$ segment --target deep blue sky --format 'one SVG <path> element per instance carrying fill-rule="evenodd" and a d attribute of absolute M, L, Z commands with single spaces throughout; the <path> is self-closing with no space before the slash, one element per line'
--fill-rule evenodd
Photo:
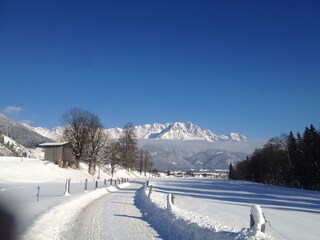
<path fill-rule="evenodd" d="M 250 139 L 267 139 L 291 131 L 301 131 L 312 123 L 319 128 L 320 110 L 320 1 L 269 1 L 230 1 L 226 0 L 216 1 L 133 1 L 63 1 L 1 0 L 0 11 L 0 112 L 18 121 L 30 121 L 32 126 L 54 127 L 61 124 L 60 117 L 71 107 L 80 107 L 98 115 L 105 127 L 121 127 L 129 121 L 136 125 L 156 122 L 191 121 L 203 128 L 209 129 L 218 134 L 234 131 L 244 134 Z"/>

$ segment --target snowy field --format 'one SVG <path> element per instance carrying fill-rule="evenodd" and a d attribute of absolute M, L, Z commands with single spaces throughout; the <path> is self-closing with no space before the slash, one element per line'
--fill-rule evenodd
<path fill-rule="evenodd" d="M 54 216 L 61 219 L 60 213 L 65 217 L 65 221 L 77 214 L 82 209 L 92 201 L 117 189 L 110 187 L 110 182 L 111 176 L 106 172 L 101 171 L 100 175 L 100 179 L 97 179 L 97 175 L 93 176 L 87 173 L 87 165 L 81 163 L 81 170 L 77 170 L 69 168 L 65 169 L 60 168 L 52 163 L 38 159 L 34 159 L 15 157 L 0 157 L 0 205 L 15 216 L 17 224 L 16 229 L 17 235 L 21 237 L 33 224 L 38 224 L 37 222 L 41 222 L 43 217 Z M 133 179 L 137 176 L 120 169 L 115 175 L 114 179 L 128 178 Z M 65 194 L 66 178 L 70 178 L 70 194 Z M 85 179 L 88 179 L 87 192 L 84 191 Z M 39 188 L 39 198 L 37 202 L 38 186 Z M 98 180 L 98 189 L 94 186 Z M 52 211 L 56 211 L 56 215 L 52 215 Z M 33 237 L 27 238 L 22 239 L 34 239 Z M 57 211 L 56 206 L 60 206 Z M 48 224 L 53 223 L 48 220 Z M 42 239 L 51 239 L 43 237 Z M 109 187 L 107 191 L 106 187 Z"/>
<path fill-rule="evenodd" d="M 175 195 L 175 206 L 199 215 L 232 229 L 240 229 L 249 227 L 249 218 L 251 206 L 258 204 L 261 206 L 266 218 L 271 224 L 266 226 L 266 233 L 276 239 L 304 240 L 309 239 L 319 239 L 320 233 L 320 192 L 294 189 L 243 182 L 238 182 L 226 180 L 183 178 L 169 178 L 165 179 L 151 179 L 150 184 L 154 186 L 154 191 L 163 195 L 163 199 L 169 192 Z"/>
<path fill-rule="evenodd" d="M 28 240 L 45 239 L 158 239 L 286 239 L 294 240 L 304 239 L 319 239 L 320 233 L 320 192 L 284 188 L 244 182 L 198 178 L 150 178 L 154 190 L 149 200 L 141 186 L 145 179 L 137 179 L 137 173 L 129 173 L 123 170 L 117 172 L 115 178 L 131 178 L 131 183 L 124 183 L 118 187 L 110 186 L 110 176 L 107 172 L 101 171 L 100 178 L 87 174 L 87 165 L 81 165 L 82 170 L 62 169 L 51 163 L 37 159 L 0 157 L 0 204 L 15 215 L 17 223 L 17 230 L 18 239 Z M 254 236 L 248 229 L 250 209 L 254 204 L 259 204 L 271 226 L 267 225 L 266 234 Z M 166 199 L 169 192 L 175 195 L 175 205 L 168 208 Z M 70 196 L 65 195 L 65 183 L 67 178 L 71 178 Z M 84 179 L 88 179 L 88 190 L 84 191 Z M 39 201 L 37 201 L 38 185 L 40 189 Z M 94 187 L 98 180 L 98 190 Z"/>

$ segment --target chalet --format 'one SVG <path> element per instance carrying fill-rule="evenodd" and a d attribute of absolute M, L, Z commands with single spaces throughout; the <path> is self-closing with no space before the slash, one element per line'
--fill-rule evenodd
<path fill-rule="evenodd" d="M 54 163 L 59 165 L 60 167 L 64 167 L 71 166 L 76 163 L 75 162 L 75 158 L 74 158 L 71 144 L 68 142 L 46 142 L 48 143 L 43 143 L 39 145 L 39 147 L 44 148 L 45 152 L 44 159 L 50 161 L 54 162 Z"/>

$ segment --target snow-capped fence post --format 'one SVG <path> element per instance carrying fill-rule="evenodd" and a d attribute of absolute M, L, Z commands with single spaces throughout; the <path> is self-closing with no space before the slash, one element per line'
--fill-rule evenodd
<path fill-rule="evenodd" d="M 88 179 L 85 179 L 85 186 L 84 191 L 87 192 L 87 187 Z"/>
<path fill-rule="evenodd" d="M 104 186 L 106 186 L 106 181 L 108 180 L 104 179 Z"/>
<path fill-rule="evenodd" d="M 37 191 L 38 189 L 37 196 L 37 203 L 39 201 L 40 191 L 40 186 L 38 184 Z"/>
<path fill-rule="evenodd" d="M 172 205 L 174 205 L 174 195 L 172 194 L 168 194 L 167 197 L 167 209 L 171 211 L 172 209 Z"/>
<path fill-rule="evenodd" d="M 251 207 L 250 222 L 250 228 L 255 230 L 261 232 L 265 233 L 265 218 L 261 208 L 259 205 L 255 205 Z"/>
<path fill-rule="evenodd" d="M 150 198 L 152 191 L 153 186 L 151 185 L 149 189 L 148 198 Z"/>
<path fill-rule="evenodd" d="M 98 187 L 98 181 L 95 181 L 95 189 L 99 188 Z"/>
<path fill-rule="evenodd" d="M 110 182 L 111 187 L 113 183 L 113 179 L 111 177 Z"/>

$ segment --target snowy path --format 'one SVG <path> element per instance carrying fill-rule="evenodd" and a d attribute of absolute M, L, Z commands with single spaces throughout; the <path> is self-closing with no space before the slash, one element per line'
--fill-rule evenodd
<path fill-rule="evenodd" d="M 65 236 L 65 239 L 75 239 L 79 240 L 96 239 L 115 239 L 119 240 L 124 239 L 158 239 L 159 237 L 156 231 L 151 228 L 148 223 L 141 219 L 142 215 L 141 213 L 134 204 L 134 198 L 136 190 L 142 185 L 134 183 L 128 187 L 113 193 L 108 194 L 96 200 L 81 212 L 72 228 L 68 230 Z"/>
<path fill-rule="evenodd" d="M 61 239 L 75 239 L 79 240 L 98 239 L 115 239 L 119 240 L 123 239 L 127 240 L 128 239 L 159 239 L 157 232 L 149 226 L 149 224 L 141 219 L 142 215 L 141 213 L 134 204 L 134 197 L 137 190 L 141 185 L 133 182 L 130 186 L 124 189 L 105 195 L 98 199 L 93 201 L 90 205 L 80 212 L 75 221 L 68 229 L 61 233 Z"/>

